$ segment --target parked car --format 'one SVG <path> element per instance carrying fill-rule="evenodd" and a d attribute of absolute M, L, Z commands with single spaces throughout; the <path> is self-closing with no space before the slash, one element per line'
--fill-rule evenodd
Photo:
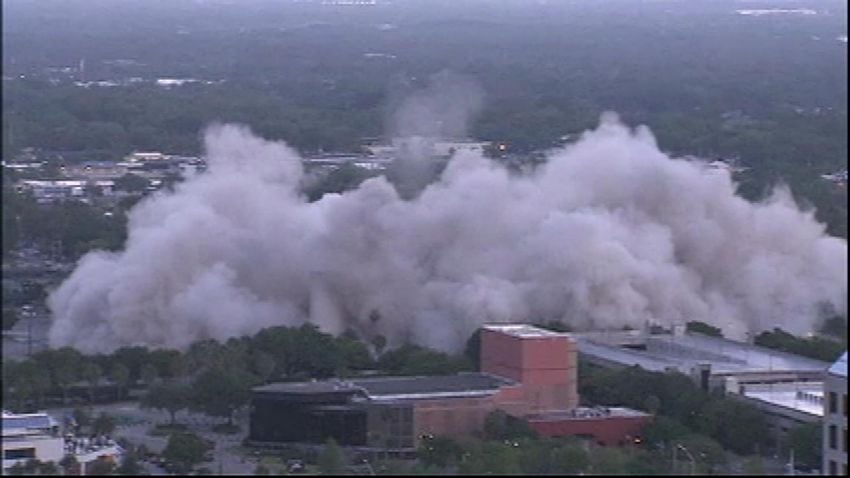
<path fill-rule="evenodd" d="M 287 469 L 289 473 L 299 473 L 304 472 L 306 468 L 304 462 L 297 459 L 287 460 Z"/>

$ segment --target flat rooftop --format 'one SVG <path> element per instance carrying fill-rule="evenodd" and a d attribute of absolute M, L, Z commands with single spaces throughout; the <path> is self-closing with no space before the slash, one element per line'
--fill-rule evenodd
<path fill-rule="evenodd" d="M 825 373 L 830 364 L 816 360 L 746 343 L 702 335 L 688 333 L 681 335 L 664 334 L 654 335 L 644 335 L 637 331 L 614 331 L 573 334 L 579 345 L 579 353 L 628 366 L 637 365 L 647 370 L 660 371 L 673 368 L 686 372 L 700 364 L 710 363 L 713 375 L 749 373 L 780 372 L 820 372 Z"/>
<path fill-rule="evenodd" d="M 254 388 L 254 392 L 290 394 L 320 394 L 329 393 L 350 394 L 359 392 L 374 400 L 396 400 L 486 395 L 494 393 L 504 386 L 515 385 L 514 381 L 486 373 L 461 373 L 454 375 L 440 376 L 384 377 L 345 380 L 337 379 L 309 382 L 287 383 L 276 383 Z"/>
<path fill-rule="evenodd" d="M 599 420 L 615 418 L 631 418 L 646 417 L 650 416 L 648 413 L 624 407 L 579 407 L 569 410 L 562 410 L 546 412 L 532 415 L 526 418 L 531 421 L 553 421 L 576 420 L 586 420 L 590 419 Z"/>
<path fill-rule="evenodd" d="M 58 423 L 50 416 L 44 413 L 28 414 L 20 414 L 20 415 L 4 412 L 2 418 L 2 427 L 4 439 L 14 435 L 27 434 L 34 432 L 43 432 L 48 431 L 53 427 L 58 426 Z"/>
<path fill-rule="evenodd" d="M 484 329 L 498 332 L 520 338 L 537 338 L 560 337 L 569 337 L 571 334 L 556 332 L 549 330 L 526 324 L 489 324 L 482 327 Z"/>
<path fill-rule="evenodd" d="M 360 390 L 350 383 L 338 380 L 324 380 L 322 381 L 294 382 L 280 382 L 256 387 L 252 389 L 256 393 L 275 393 L 291 395 L 306 395 L 336 393 L 341 394 L 351 394 Z"/>
<path fill-rule="evenodd" d="M 819 417 L 823 417 L 824 403 L 823 382 L 801 382 L 797 383 L 785 383 L 753 386 L 747 385 L 743 395 L 749 398 Z"/>

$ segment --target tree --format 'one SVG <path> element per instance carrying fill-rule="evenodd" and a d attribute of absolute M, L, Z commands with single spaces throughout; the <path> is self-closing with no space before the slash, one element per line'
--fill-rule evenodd
<path fill-rule="evenodd" d="M 667 474 L 669 470 L 664 459 L 660 451 L 654 450 L 650 451 L 636 448 L 629 450 L 628 456 L 625 467 L 625 472 L 627 475 L 640 476 L 662 475 Z"/>
<path fill-rule="evenodd" d="M 53 383 L 62 390 L 63 404 L 67 402 L 67 393 L 70 386 L 80 378 L 81 363 L 84 357 L 76 350 L 69 347 L 64 347 L 56 350 L 50 350 L 40 353 L 36 358 L 39 363 L 45 363 L 50 372 Z"/>
<path fill-rule="evenodd" d="M 254 371 L 264 384 L 271 378 L 276 368 L 276 364 L 273 355 L 258 350 L 254 355 L 253 365 Z"/>
<path fill-rule="evenodd" d="M 17 462 L 8 469 L 9 474 L 13 476 L 24 475 L 32 474 L 28 469 L 25 462 Z"/>
<path fill-rule="evenodd" d="M 822 462 L 822 426 L 818 423 L 811 423 L 797 426 L 790 431 L 789 438 L 790 446 L 794 453 L 796 463 L 802 468 L 812 469 L 820 467 Z"/>
<path fill-rule="evenodd" d="M 689 429 L 683 425 L 678 420 L 665 416 L 656 416 L 653 420 L 644 430 L 644 434 L 647 441 L 651 446 L 660 445 L 664 446 L 691 433 Z"/>
<path fill-rule="evenodd" d="M 4 365 L 4 369 L 8 366 L 8 373 L 6 377 L 9 381 L 9 391 L 21 410 L 25 410 L 29 401 L 34 398 L 37 404 L 43 403 L 43 396 L 50 388 L 50 377 L 48 371 L 32 360 L 23 360 L 25 361 Z"/>
<path fill-rule="evenodd" d="M 480 360 L 481 338 L 481 329 L 479 328 L 468 338 L 465 345 L 464 354 L 466 358 L 472 365 L 473 370 L 478 371 L 480 370 Z"/>
<path fill-rule="evenodd" d="M 80 474 L 77 471 L 80 466 L 79 462 L 74 455 L 68 454 L 63 457 L 59 462 L 59 465 L 62 469 L 66 475 Z"/>
<path fill-rule="evenodd" d="M 592 474 L 601 475 L 608 475 L 625 474 L 627 463 L 627 457 L 623 451 L 617 448 L 601 447 L 594 447 L 590 454 L 590 470 Z"/>
<path fill-rule="evenodd" d="M 115 428 L 115 424 L 114 420 L 111 416 L 107 414 L 102 412 L 94 421 L 92 424 L 92 433 L 96 435 L 109 435 L 113 432 Z"/>
<path fill-rule="evenodd" d="M 170 425 L 174 426 L 176 413 L 190 406 L 192 397 L 192 390 L 188 384 L 176 381 L 169 381 L 151 386 L 146 394 L 141 401 L 142 408 L 149 408 L 167 411 L 170 415 Z"/>
<path fill-rule="evenodd" d="M 830 362 L 837 360 L 846 349 L 846 342 L 840 341 L 818 336 L 807 338 L 797 337 L 779 328 L 776 328 L 772 331 L 765 331 L 755 337 L 754 344 L 812 358 L 823 361 Z"/>
<path fill-rule="evenodd" d="M 336 346 L 336 339 L 329 334 L 321 332 L 314 324 L 306 324 L 292 330 L 292 338 L 289 354 L 286 361 L 288 368 L 288 375 L 303 373 L 310 377 L 332 377 L 340 367 L 342 357 L 340 351 Z"/>
<path fill-rule="evenodd" d="M 231 362 L 226 346 L 213 339 L 208 339 L 192 343 L 185 355 L 186 362 L 190 370 L 201 372 L 216 368 L 222 368 L 236 365 Z"/>
<path fill-rule="evenodd" d="M 35 474 L 38 469 L 41 465 L 41 462 L 37 459 L 31 458 L 24 463 L 23 468 L 24 474 L 30 475 Z"/>
<path fill-rule="evenodd" d="M 130 192 L 140 193 L 145 191 L 149 184 L 148 180 L 135 174 L 128 173 L 115 180 L 115 189 Z"/>
<path fill-rule="evenodd" d="M 179 378 L 185 376 L 187 371 L 186 359 L 182 353 L 176 350 L 164 349 L 158 349 L 150 352 L 148 362 L 158 370 L 158 377 Z"/>
<path fill-rule="evenodd" d="M 59 468 L 55 462 L 51 461 L 41 462 L 38 467 L 38 475 L 59 475 Z"/>
<path fill-rule="evenodd" d="M 362 370 L 374 367 L 374 362 L 366 344 L 351 335 L 344 334 L 336 338 L 335 345 L 339 352 L 340 358 L 337 373 L 343 374 L 350 370 Z"/>
<path fill-rule="evenodd" d="M 704 435 L 696 434 L 692 434 L 682 437 L 671 443 L 671 446 L 681 445 L 691 453 L 695 458 L 699 472 L 712 474 L 721 471 L 723 467 L 727 464 L 727 454 L 721 445 L 716 441 Z"/>
<path fill-rule="evenodd" d="M 93 461 L 86 464 L 86 474 L 89 475 L 101 476 L 106 475 L 112 475 L 115 470 L 115 464 L 112 460 L 101 457 Z"/>
<path fill-rule="evenodd" d="M 79 433 L 83 428 L 88 427 L 91 423 L 91 419 L 88 413 L 82 408 L 75 408 L 72 413 L 75 422 L 77 427 L 77 433 Z"/>
<path fill-rule="evenodd" d="M 463 453 L 463 447 L 456 441 L 448 437 L 436 436 L 438 437 L 423 439 L 419 448 L 418 453 L 419 460 L 425 464 L 444 468 L 457 462 Z"/>
<path fill-rule="evenodd" d="M 127 476 L 135 476 L 140 475 L 144 471 L 138 461 L 137 453 L 131 450 L 126 453 L 120 466 L 116 470 L 116 474 Z"/>
<path fill-rule="evenodd" d="M 306 191 L 309 202 L 315 201 L 328 193 L 340 193 L 357 187 L 360 183 L 374 175 L 374 173 L 350 163 L 345 163 L 319 180 Z"/>
<path fill-rule="evenodd" d="M 764 463 L 762 457 L 758 455 L 753 455 L 748 457 L 747 457 L 743 465 L 743 470 L 745 474 L 750 475 L 764 475 L 765 473 Z"/>
<path fill-rule="evenodd" d="M 589 455 L 579 443 L 569 443 L 553 451 L 553 458 L 555 466 L 554 471 L 565 474 L 578 474 L 586 471 L 590 463 Z"/>
<path fill-rule="evenodd" d="M 140 376 L 141 380 L 146 386 L 150 387 L 159 377 L 159 373 L 156 367 L 149 363 L 142 366 L 140 370 Z"/>
<path fill-rule="evenodd" d="M 377 355 L 381 356 L 387 344 L 387 339 L 382 335 L 378 334 L 373 337 L 371 341 Z"/>
<path fill-rule="evenodd" d="M 89 384 L 89 393 L 90 403 L 94 403 L 95 392 L 98 385 L 103 374 L 102 368 L 94 362 L 86 362 L 83 366 L 81 372 L 81 377 Z"/>
<path fill-rule="evenodd" d="M 521 438 L 535 438 L 537 434 L 525 420 L 514 417 L 501 410 L 494 410 L 486 416 L 484 424 L 484 436 L 491 440 L 513 440 Z"/>
<path fill-rule="evenodd" d="M 342 450 L 333 438 L 329 438 L 326 442 L 318 457 L 318 466 L 320 474 L 327 475 L 337 475 L 341 474 L 345 471 L 346 465 L 345 458 Z"/>
<path fill-rule="evenodd" d="M 473 448 L 459 466 L 459 471 L 463 474 L 474 474 L 478 475 L 487 474 L 521 474 L 521 470 L 519 462 L 519 454 L 518 449 L 512 446 L 497 442 L 485 442 Z"/>
<path fill-rule="evenodd" d="M 3 306 L 2 309 L 2 330 L 11 330 L 14 325 L 18 322 L 19 318 L 15 308 L 11 307 L 7 307 Z M 4 304 L 8 303 L 4 297 Z"/>
<path fill-rule="evenodd" d="M 126 388 L 129 383 L 130 377 L 130 372 L 128 367 L 120 363 L 116 363 L 110 371 L 110 379 L 116 384 L 116 399 L 120 399 L 122 395 L 122 391 Z"/>
<path fill-rule="evenodd" d="M 193 433 L 182 432 L 180 433 L 172 433 L 162 454 L 164 458 L 178 465 L 180 473 L 186 473 L 203 460 L 206 453 L 210 447 L 202 438 Z"/>
<path fill-rule="evenodd" d="M 653 414 L 657 414 L 661 404 L 660 399 L 655 395 L 648 396 L 644 402 L 644 408 L 648 411 Z"/>
<path fill-rule="evenodd" d="M 250 389 L 256 382 L 256 378 L 245 372 L 232 368 L 220 368 L 216 367 L 201 373 L 193 383 L 192 407 L 209 415 L 227 418 L 227 425 L 232 426 L 233 413 L 239 408 L 246 404 L 250 399 L 251 393 Z"/>
<path fill-rule="evenodd" d="M 470 370 L 471 364 L 462 356 L 450 356 L 441 352 L 411 344 L 406 344 L 396 349 L 383 353 L 378 362 L 378 367 L 385 372 L 395 375 L 445 375 Z"/>
<path fill-rule="evenodd" d="M 822 325 L 820 331 L 825 334 L 843 341 L 846 345 L 847 335 L 847 318 L 835 315 L 824 320 Z M 4 327 L 5 329 L 5 322 Z"/>
<path fill-rule="evenodd" d="M 127 367 L 130 373 L 130 382 L 135 382 L 141 379 L 140 369 L 146 364 L 150 363 L 150 358 L 151 352 L 146 348 L 141 346 L 125 347 L 118 348 L 111 356 L 114 362 L 122 364 Z"/>
<path fill-rule="evenodd" d="M 703 409 L 699 428 L 727 448 L 739 454 L 749 454 L 754 452 L 759 444 L 764 444 L 770 435 L 768 431 L 768 426 L 762 413 L 750 405 L 730 398 L 724 398 L 714 401 Z M 748 424 L 743 428 L 741 424 Z"/>
<path fill-rule="evenodd" d="M 691 321 L 686 324 L 687 331 L 715 337 L 723 337 L 721 329 L 710 325 L 700 321 Z"/>

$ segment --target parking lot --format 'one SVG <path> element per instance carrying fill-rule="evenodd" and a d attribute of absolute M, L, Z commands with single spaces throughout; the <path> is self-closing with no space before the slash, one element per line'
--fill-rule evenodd
<path fill-rule="evenodd" d="M 253 474 L 259 460 L 240 446 L 247 433 L 247 421 L 245 415 L 237 415 L 235 422 L 241 429 L 239 433 L 228 435 L 213 432 L 212 427 L 222 423 L 222 419 L 181 411 L 176 414 L 176 422 L 186 425 L 189 430 L 214 443 L 212 454 L 214 461 L 200 464 L 197 468 L 206 467 L 215 473 L 243 475 Z M 150 436 L 150 431 L 158 424 L 168 424 L 171 416 L 164 412 L 140 409 L 137 402 L 123 402 L 106 405 L 96 405 L 87 409 L 93 417 L 103 412 L 113 417 L 116 423 L 115 439 L 124 438 L 135 446 L 143 445 L 153 453 L 160 454 L 167 445 L 168 436 Z M 72 412 L 73 408 L 55 408 L 47 411 L 59 419 Z M 152 474 L 166 474 L 162 469 L 149 463 L 142 464 Z"/>

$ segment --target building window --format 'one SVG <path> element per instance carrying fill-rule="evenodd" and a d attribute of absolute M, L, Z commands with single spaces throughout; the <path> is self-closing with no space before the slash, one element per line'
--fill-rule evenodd
<path fill-rule="evenodd" d="M 828 410 L 830 414 L 834 414 L 838 413 L 837 404 L 837 393 L 835 392 L 829 392 L 829 410 Z"/>
<path fill-rule="evenodd" d="M 830 449 L 837 450 L 837 427 L 834 425 L 830 425 L 828 431 L 828 445 Z"/>
<path fill-rule="evenodd" d="M 837 475 L 837 465 L 835 461 L 830 460 L 829 463 L 829 475 Z"/>
<path fill-rule="evenodd" d="M 35 448 L 23 448 L 21 449 L 13 449 L 4 451 L 4 460 L 29 459 L 34 459 L 36 456 L 35 452 Z"/>

